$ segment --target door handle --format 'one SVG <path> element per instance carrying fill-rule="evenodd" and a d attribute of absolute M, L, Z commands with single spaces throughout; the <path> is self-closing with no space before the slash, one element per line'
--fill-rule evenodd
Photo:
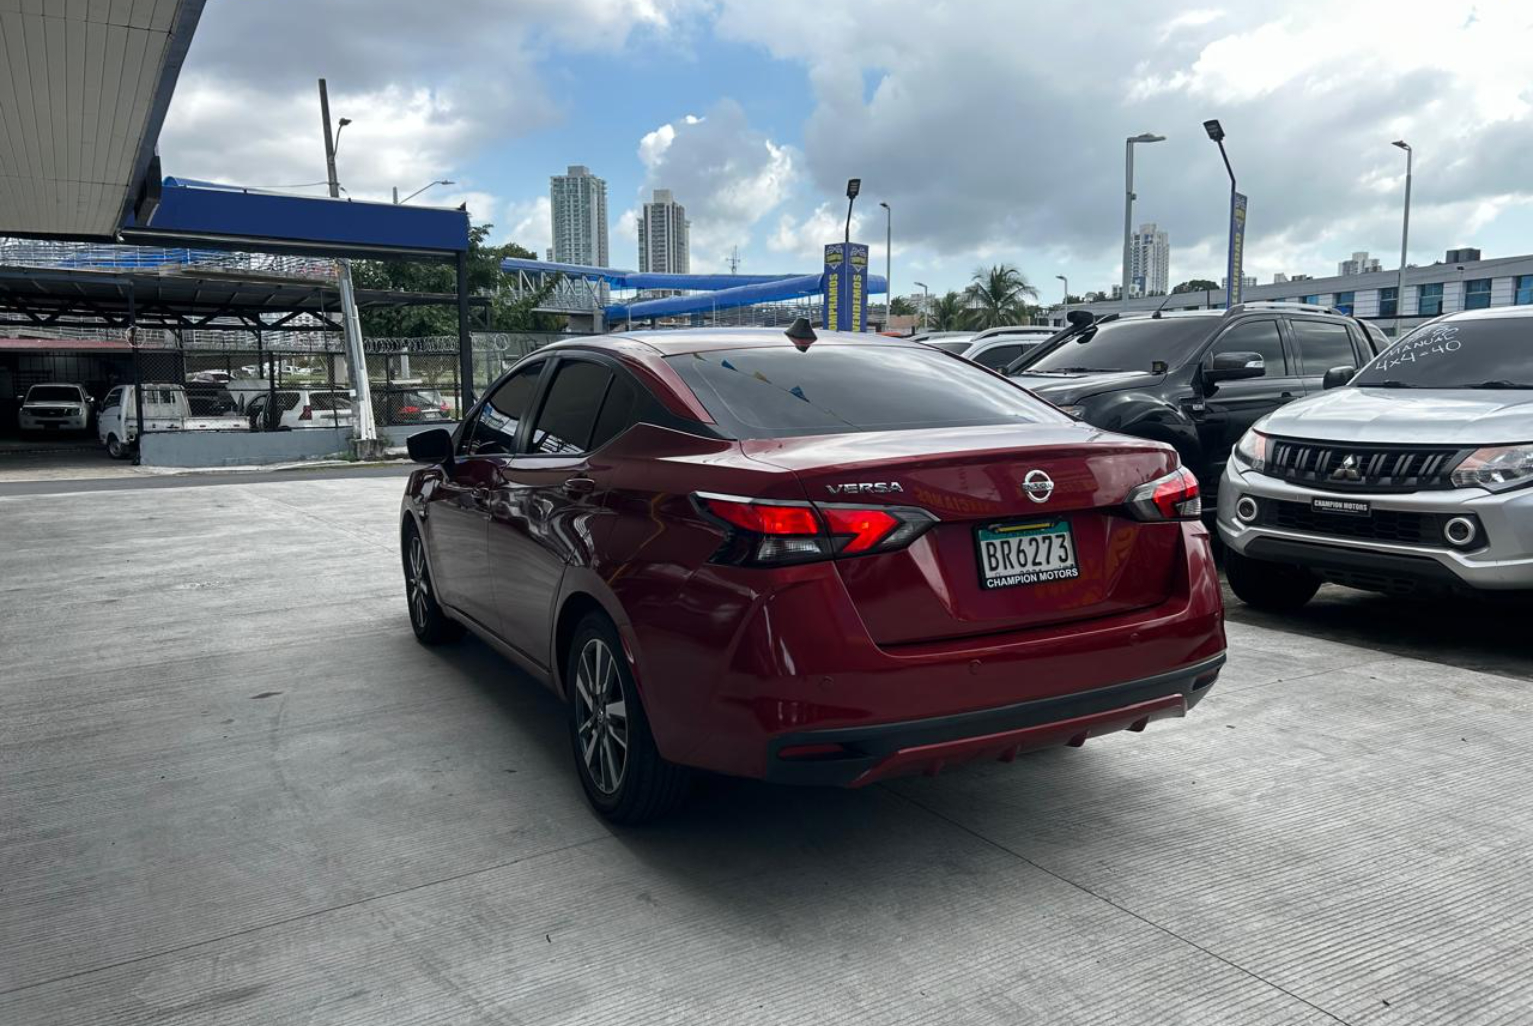
<path fill-rule="evenodd" d="M 566 480 L 561 488 L 566 495 L 572 498 L 582 498 L 590 495 L 596 490 L 596 482 L 588 477 L 578 476 Z"/>

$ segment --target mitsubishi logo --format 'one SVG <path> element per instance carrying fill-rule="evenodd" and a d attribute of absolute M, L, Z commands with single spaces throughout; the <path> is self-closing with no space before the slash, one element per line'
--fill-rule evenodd
<path fill-rule="evenodd" d="M 1332 480 L 1345 481 L 1358 481 L 1362 478 L 1358 467 L 1358 458 L 1353 454 L 1347 454 L 1330 476 Z"/>
<path fill-rule="evenodd" d="M 1022 487 L 1024 494 L 1032 501 L 1040 504 L 1046 502 L 1052 495 L 1055 485 L 1051 478 L 1044 471 L 1037 469 L 1032 469 L 1024 477 Z"/>

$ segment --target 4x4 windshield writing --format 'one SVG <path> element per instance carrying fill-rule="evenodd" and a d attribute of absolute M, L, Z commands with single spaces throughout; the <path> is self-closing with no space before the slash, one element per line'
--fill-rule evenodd
<path fill-rule="evenodd" d="M 1022 369 L 1019 373 L 1130 370 L 1150 371 L 1155 361 L 1163 361 L 1173 366 L 1185 361 L 1220 323 L 1214 318 L 1175 318 L 1157 319 L 1142 318 L 1108 322 L 1094 327 L 1060 344 L 1052 351 Z"/>
<path fill-rule="evenodd" d="M 735 349 L 667 357 L 667 362 L 676 369 L 715 419 L 738 437 L 752 438 L 983 425 L 1067 422 L 1067 418 L 1021 389 L 970 363 L 930 350 L 867 343 L 852 345 L 816 345 L 804 352 L 788 348 Z"/>
<path fill-rule="evenodd" d="M 1533 318 L 1512 318 L 1437 322 L 1419 327 L 1382 353 L 1363 369 L 1352 385 L 1366 387 L 1467 388 L 1513 388 L 1525 383 L 1533 383 Z"/>

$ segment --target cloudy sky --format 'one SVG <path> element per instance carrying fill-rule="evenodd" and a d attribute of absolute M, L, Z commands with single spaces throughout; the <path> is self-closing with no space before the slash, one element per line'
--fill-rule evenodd
<path fill-rule="evenodd" d="M 318 193 L 324 170 L 315 78 L 328 77 L 333 114 L 352 118 L 339 151 L 340 178 L 352 197 L 383 199 L 440 177 L 456 181 L 417 200 L 468 204 L 475 220 L 540 253 L 548 243 L 548 176 L 578 162 L 608 179 L 612 262 L 636 266 L 635 208 L 651 187 L 671 188 L 689 210 L 695 270 L 721 269 L 736 246 L 746 273 L 816 270 L 820 244 L 840 238 L 846 177 L 864 180 L 853 232 L 883 260 L 883 200 L 893 207 L 896 291 L 960 287 L 979 264 L 1014 262 L 1051 298 L 1065 273 L 1074 292 L 1108 287 L 1120 273 L 1124 137 L 1149 130 L 1169 138 L 1136 151 L 1136 221 L 1155 221 L 1172 236 L 1172 280 L 1222 276 L 1228 179 L 1201 121 L 1220 117 L 1241 189 L 1250 195 L 1246 272 L 1330 274 L 1355 249 L 1397 263 L 1404 159 L 1389 141 L 1404 137 L 1416 148 L 1410 260 L 1427 264 L 1451 247 L 1476 244 L 1489 256 L 1533 252 L 1533 5 L 1517 1 L 1273 0 L 1263 3 L 1143 3 L 1138 0 L 566 0 L 209 0 L 160 140 L 166 173 Z"/>

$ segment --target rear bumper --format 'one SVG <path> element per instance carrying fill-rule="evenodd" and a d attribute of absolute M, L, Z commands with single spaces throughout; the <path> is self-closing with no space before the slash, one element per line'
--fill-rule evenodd
<path fill-rule="evenodd" d="M 770 743 L 766 779 L 774 783 L 858 787 L 891 777 L 915 773 L 933 775 L 950 765 L 982 760 L 1009 761 L 1021 752 L 1063 744 L 1079 746 L 1089 737 L 1125 730 L 1142 731 L 1152 720 L 1183 715 L 1208 693 L 1226 659 L 1223 653 L 1188 667 L 1126 683 L 998 708 L 920 720 L 832 730 L 806 731 L 779 736 Z"/>

